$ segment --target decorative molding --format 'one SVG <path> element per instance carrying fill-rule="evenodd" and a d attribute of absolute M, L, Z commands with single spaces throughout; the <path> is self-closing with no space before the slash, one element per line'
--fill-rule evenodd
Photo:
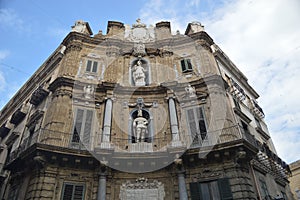
<path fill-rule="evenodd" d="M 135 200 L 137 199 L 150 200 L 154 199 L 159 200 L 163 200 L 165 196 L 164 186 L 165 185 L 160 182 L 156 180 L 151 181 L 151 182 L 146 178 L 143 177 L 141 178 L 136 179 L 135 183 L 130 182 L 132 181 L 126 181 L 128 182 L 122 184 L 120 188 L 120 193 L 119 198 L 122 200 Z"/>

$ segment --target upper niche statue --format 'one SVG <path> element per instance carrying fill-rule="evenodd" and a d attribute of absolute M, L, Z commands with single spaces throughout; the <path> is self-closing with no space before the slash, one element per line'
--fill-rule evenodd
<path fill-rule="evenodd" d="M 135 86 L 145 86 L 146 84 L 146 71 L 142 65 L 142 61 L 138 59 L 137 64 L 134 65 L 132 69 L 132 76 L 134 83 Z"/>

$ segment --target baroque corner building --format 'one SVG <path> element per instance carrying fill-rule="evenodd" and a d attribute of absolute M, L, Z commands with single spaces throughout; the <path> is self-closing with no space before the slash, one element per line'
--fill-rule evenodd
<path fill-rule="evenodd" d="M 288 182 L 289 166 L 277 156 L 264 119 L 264 112 L 257 103 L 258 93 L 248 84 L 247 79 L 205 31 L 203 26 L 197 22 L 189 23 L 184 34 L 172 34 L 170 22 L 162 21 L 153 26 L 147 26 L 138 19 L 135 25 L 129 26 L 119 22 L 109 21 L 106 35 L 100 31 L 94 36 L 87 22 L 77 21 L 70 32 L 59 46 L 23 86 L 1 111 L 0 120 L 1 153 L 0 158 L 0 194 L 2 199 L 95 199 L 99 200 L 112 199 L 130 200 L 135 199 L 179 200 L 192 199 L 273 199 L 277 198 L 292 199 Z"/>

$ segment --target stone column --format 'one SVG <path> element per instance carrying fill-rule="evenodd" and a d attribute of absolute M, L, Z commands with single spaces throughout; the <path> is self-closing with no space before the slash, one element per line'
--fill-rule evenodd
<path fill-rule="evenodd" d="M 101 172 L 99 175 L 98 184 L 97 199 L 98 200 L 106 200 L 106 182 L 107 174 L 105 172 Z"/>
<path fill-rule="evenodd" d="M 188 200 L 188 198 L 186 186 L 185 180 L 184 171 L 179 171 L 178 173 L 178 177 L 179 193 L 179 199 L 182 200 Z"/>
<path fill-rule="evenodd" d="M 111 148 L 110 139 L 111 129 L 112 111 L 112 99 L 110 98 L 109 97 L 106 101 L 105 109 L 104 122 L 102 135 L 101 148 L 103 148 L 107 149 Z"/>
<path fill-rule="evenodd" d="M 111 100 L 110 98 L 106 100 L 105 111 L 104 125 L 103 132 L 103 138 L 102 142 L 110 142 L 111 123 L 112 117 L 112 98 Z"/>
<path fill-rule="evenodd" d="M 172 137 L 172 146 L 179 146 L 181 145 L 181 141 L 179 139 L 179 132 L 178 125 L 177 114 L 175 106 L 175 102 L 173 98 L 171 97 L 170 97 L 168 102 L 169 104 L 169 111 L 170 121 Z"/>

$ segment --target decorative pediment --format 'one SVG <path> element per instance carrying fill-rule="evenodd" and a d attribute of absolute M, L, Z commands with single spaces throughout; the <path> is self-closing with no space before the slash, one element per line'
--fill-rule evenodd
<path fill-rule="evenodd" d="M 155 40 L 154 27 L 151 26 L 147 28 L 145 24 L 141 23 L 141 20 L 139 19 L 136 20 L 137 23 L 132 25 L 132 28 L 131 28 L 127 26 L 126 29 L 127 29 L 125 32 L 125 39 L 135 42 L 141 42 L 145 43 L 146 42 L 150 42 Z"/>

